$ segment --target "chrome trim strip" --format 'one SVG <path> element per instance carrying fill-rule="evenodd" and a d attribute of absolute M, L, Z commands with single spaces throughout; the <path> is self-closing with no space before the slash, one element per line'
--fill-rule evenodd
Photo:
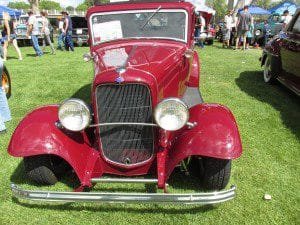
<path fill-rule="evenodd" d="M 67 192 L 45 191 L 38 191 L 24 190 L 16 185 L 11 183 L 11 189 L 15 197 L 28 200 L 37 201 L 45 201 L 68 202 L 95 202 L 118 203 L 165 203 L 172 204 L 176 203 L 183 204 L 203 204 L 201 205 L 214 204 L 224 202 L 232 199 L 235 197 L 235 193 L 236 187 L 234 186 L 227 190 L 207 193 L 172 194 L 152 193 L 113 193 L 85 192 Z"/>
<path fill-rule="evenodd" d="M 101 178 L 92 178 L 91 181 L 93 183 L 99 183 L 97 182 L 106 183 L 158 183 L 158 179 L 152 179 L 130 178 L 105 178 L 99 177 Z"/>
<path fill-rule="evenodd" d="M 116 122 L 112 123 L 105 123 L 93 124 L 88 127 L 96 127 L 107 126 L 126 125 L 134 125 L 145 126 L 149 126 L 158 127 L 158 125 L 157 124 L 147 123 L 139 123 L 123 122 Z"/>

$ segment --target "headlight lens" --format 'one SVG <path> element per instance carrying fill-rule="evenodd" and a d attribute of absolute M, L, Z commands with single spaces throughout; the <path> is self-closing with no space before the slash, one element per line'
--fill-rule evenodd
<path fill-rule="evenodd" d="M 262 33 L 261 32 L 260 30 L 256 30 L 255 33 L 256 36 L 258 36 Z"/>
<path fill-rule="evenodd" d="M 181 129 L 188 121 L 189 117 L 189 111 L 187 106 L 184 102 L 177 98 L 168 98 L 159 103 L 156 108 L 154 114 L 155 119 L 157 124 L 162 128 L 169 131 L 173 131 Z"/>
<path fill-rule="evenodd" d="M 86 128 L 90 124 L 91 114 L 88 106 L 82 100 L 78 99 L 69 99 L 65 101 L 64 101 L 59 108 L 58 115 L 60 121 L 63 127 L 69 130 L 74 131 L 80 131 Z"/>

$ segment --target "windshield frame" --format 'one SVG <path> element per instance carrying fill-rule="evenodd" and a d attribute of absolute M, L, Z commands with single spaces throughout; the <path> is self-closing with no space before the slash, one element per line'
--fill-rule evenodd
<path fill-rule="evenodd" d="M 108 12 L 94 13 L 90 15 L 89 22 L 90 31 L 91 35 L 92 45 L 95 46 L 113 41 L 123 40 L 138 39 L 151 39 L 170 40 L 177 41 L 187 43 L 188 41 L 188 32 L 189 16 L 188 12 L 184 9 L 161 9 L 157 12 L 159 13 L 164 12 L 177 12 L 184 13 L 186 17 L 185 22 L 185 35 L 184 39 L 175 38 L 167 37 L 129 37 L 111 40 L 98 43 L 96 42 L 95 44 L 94 36 L 93 25 L 92 20 L 95 16 L 104 15 L 127 14 L 125 13 L 144 13 L 142 12 L 148 13 L 148 12 L 152 13 L 156 11 L 158 9 L 142 9 L 140 10 L 130 10 L 112 11 Z"/>

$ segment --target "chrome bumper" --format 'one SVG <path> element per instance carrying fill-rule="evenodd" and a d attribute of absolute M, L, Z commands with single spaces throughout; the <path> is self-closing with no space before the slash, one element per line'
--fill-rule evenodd
<path fill-rule="evenodd" d="M 36 191 L 24 190 L 14 184 L 11 184 L 11 189 L 15 197 L 30 200 L 48 201 L 67 202 L 96 202 L 119 203 L 167 203 L 171 204 L 175 203 L 188 204 L 200 204 L 204 205 L 213 204 L 224 202 L 232 199 L 235 197 L 235 193 L 236 187 L 234 186 L 227 190 L 207 193 L 177 194 L 148 193 L 114 193 L 80 192 L 65 192 L 43 191 Z"/>

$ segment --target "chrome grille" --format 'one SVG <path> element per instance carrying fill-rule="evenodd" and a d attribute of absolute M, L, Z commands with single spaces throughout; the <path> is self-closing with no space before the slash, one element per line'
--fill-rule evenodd
<path fill-rule="evenodd" d="M 96 93 L 98 117 L 99 123 L 127 122 L 144 123 L 152 123 L 152 110 L 150 92 L 146 86 L 138 84 L 109 84 L 97 86 Z M 109 126 L 99 127 L 103 153 L 106 158 L 114 162 L 131 165 L 143 162 L 151 158 L 153 151 L 153 128 L 148 126 L 132 125 L 117 125 L 113 126 Z"/>

